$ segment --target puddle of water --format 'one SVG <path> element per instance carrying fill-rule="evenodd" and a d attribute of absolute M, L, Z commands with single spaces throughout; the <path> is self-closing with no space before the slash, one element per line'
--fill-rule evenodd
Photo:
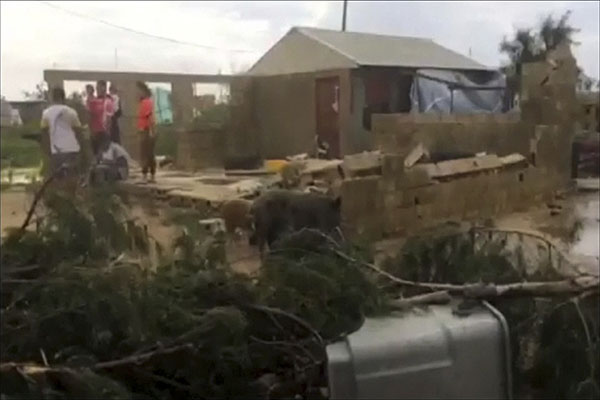
<path fill-rule="evenodd" d="M 594 257 L 600 257 L 600 223 L 598 219 L 600 218 L 600 199 L 596 198 L 583 204 L 577 204 L 575 208 L 575 213 L 582 223 L 582 227 L 579 233 L 579 238 L 573 245 L 571 252 L 575 254 Z"/>

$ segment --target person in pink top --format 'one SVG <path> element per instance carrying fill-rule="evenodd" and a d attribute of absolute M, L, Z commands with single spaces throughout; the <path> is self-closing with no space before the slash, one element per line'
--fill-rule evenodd
<path fill-rule="evenodd" d="M 91 142 L 94 155 L 97 156 L 104 139 L 107 136 L 111 126 L 112 117 L 114 110 L 114 105 L 112 99 L 107 93 L 107 83 L 103 80 L 99 80 L 96 85 L 96 96 L 94 97 L 88 98 L 87 105 L 90 115 L 90 121 L 89 125 L 91 133 Z"/>

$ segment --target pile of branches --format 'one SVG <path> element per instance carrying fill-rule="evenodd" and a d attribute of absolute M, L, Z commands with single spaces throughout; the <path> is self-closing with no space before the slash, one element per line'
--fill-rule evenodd
<path fill-rule="evenodd" d="M 113 192 L 103 191 L 72 197 L 50 192 L 43 196 L 44 214 L 37 217 L 35 230 L 16 229 L 2 242 L 2 330 L 0 369 L 3 398 L 211 398 L 325 398 L 327 393 L 325 346 L 360 328 L 365 318 L 460 296 L 473 301 L 489 299 L 506 314 L 512 328 L 539 331 L 534 361 L 521 366 L 528 344 L 515 346 L 515 368 L 522 370 L 523 382 L 542 382 L 533 388 L 544 393 L 564 393 L 564 397 L 597 392 L 598 382 L 593 376 L 597 363 L 598 328 L 581 303 L 590 299 L 597 300 L 598 280 L 588 277 L 541 282 L 524 282 L 521 275 L 511 275 L 511 267 L 501 253 L 492 249 L 480 251 L 457 239 L 416 239 L 408 243 L 401 254 L 381 267 L 374 265 L 369 251 L 306 229 L 281 240 L 264 261 L 258 276 L 252 277 L 231 271 L 223 256 L 223 240 L 186 233 L 176 240 L 180 256 L 175 260 L 163 260 L 159 266 L 148 264 L 148 254 L 151 248 L 161 251 L 149 232 L 128 216 L 126 200 Z M 537 297 L 552 297 L 568 303 L 574 295 L 577 307 L 545 305 L 546 314 L 542 315 Z M 567 368 L 567 356 L 583 358 L 577 368 Z M 574 308 L 582 313 L 561 313 Z M 563 380 L 551 381 L 558 374 Z"/>
<path fill-rule="evenodd" d="M 297 395 L 319 398 L 327 384 L 324 377 L 325 345 L 361 325 L 362 318 L 383 308 L 385 296 L 359 265 L 351 265 L 314 241 L 300 248 L 298 239 L 291 238 L 267 259 L 258 277 L 236 274 L 224 263 L 215 240 L 209 247 L 185 237 L 178 238 L 176 245 L 182 248 L 176 261 L 153 267 L 146 265 L 144 261 L 153 241 L 148 233 L 128 216 L 122 199 L 113 193 L 102 192 L 74 198 L 51 192 L 44 196 L 44 214 L 34 230 L 14 230 L 2 244 L 2 308 L 1 373 L 3 398 L 31 397 L 40 398 L 248 398 L 292 398 Z M 299 259 L 285 251 L 292 247 L 303 254 Z M 340 247 L 345 253 L 360 257 L 355 249 Z"/>

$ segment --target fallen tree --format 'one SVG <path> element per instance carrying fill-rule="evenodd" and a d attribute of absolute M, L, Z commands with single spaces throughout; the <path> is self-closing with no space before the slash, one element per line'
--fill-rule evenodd
<path fill-rule="evenodd" d="M 480 251 L 460 237 L 421 238 L 407 243 L 399 256 L 380 266 L 373 264 L 368 251 L 348 243 L 338 243 L 313 231 L 302 231 L 283 239 L 265 260 L 257 278 L 235 273 L 227 266 L 218 247 L 223 243 L 210 237 L 183 235 L 174 245 L 185 247 L 181 258 L 150 268 L 145 258 L 153 244 L 149 232 L 128 217 L 123 199 L 113 193 L 101 191 L 72 199 L 51 192 L 44 196 L 46 212 L 34 232 L 17 231 L 2 243 L 2 310 L 1 373 L 3 397 L 68 398 L 164 398 L 249 397 L 262 398 L 325 397 L 325 346 L 359 328 L 366 317 L 448 301 L 451 297 L 490 301 L 506 315 L 512 330 L 515 369 L 520 393 L 558 397 L 597 396 L 598 330 L 597 318 L 598 278 L 590 277 L 535 276 L 536 281 L 526 281 L 493 244 Z M 579 360 L 576 368 L 567 366 L 566 354 Z"/>

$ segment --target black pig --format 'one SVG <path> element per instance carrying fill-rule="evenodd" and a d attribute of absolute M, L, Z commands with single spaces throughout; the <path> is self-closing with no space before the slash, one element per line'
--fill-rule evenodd
<path fill-rule="evenodd" d="M 254 231 L 250 239 L 250 244 L 258 246 L 262 254 L 265 244 L 271 247 L 274 242 L 286 234 L 306 228 L 316 229 L 325 233 L 330 233 L 340 226 L 341 198 L 333 199 L 325 195 L 314 193 L 307 193 L 283 190 L 273 190 L 265 193 L 255 200 L 250 211 L 254 226 Z"/>

